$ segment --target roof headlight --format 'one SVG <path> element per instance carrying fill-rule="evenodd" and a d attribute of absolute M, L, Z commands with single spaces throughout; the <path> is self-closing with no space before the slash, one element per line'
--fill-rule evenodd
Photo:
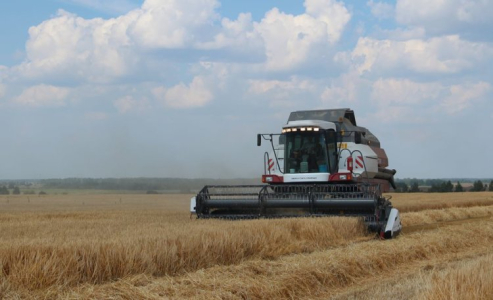
<path fill-rule="evenodd" d="M 305 127 L 301 127 L 300 130 L 302 131 L 306 131 L 306 128 Z"/>
<path fill-rule="evenodd" d="M 315 127 L 313 130 L 316 132 L 318 132 L 320 129 L 321 128 Z"/>

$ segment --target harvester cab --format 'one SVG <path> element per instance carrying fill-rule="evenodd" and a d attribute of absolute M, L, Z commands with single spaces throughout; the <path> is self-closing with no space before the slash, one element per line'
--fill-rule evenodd
<path fill-rule="evenodd" d="M 379 140 L 366 128 L 357 126 L 356 119 L 353 111 L 348 109 L 300 111 L 291 113 L 287 123 L 279 134 L 259 134 L 256 139 L 259 147 L 265 140 L 271 144 L 271 152 L 264 152 L 264 173 L 261 181 L 267 185 L 253 186 L 205 186 L 191 201 L 191 212 L 196 213 L 198 218 L 219 218 L 236 219 L 304 216 L 353 216 L 362 217 L 370 230 L 377 232 L 382 238 L 391 238 L 399 234 L 402 228 L 398 212 L 382 194 L 388 191 L 391 185 L 395 188 L 393 176 L 397 171 L 388 169 L 388 160 L 385 152 L 380 146 Z"/>
<path fill-rule="evenodd" d="M 331 173 L 336 173 L 338 169 L 338 137 L 335 124 L 329 122 L 319 121 L 294 121 L 283 127 L 282 132 L 279 136 L 277 145 L 273 142 L 276 138 L 276 134 L 259 134 L 258 141 L 265 140 L 270 141 L 272 146 L 272 153 L 264 153 L 264 173 L 262 176 L 262 182 L 273 184 L 286 183 L 315 182 L 328 182 Z"/>
<path fill-rule="evenodd" d="M 388 192 L 391 186 L 395 188 L 393 176 L 397 171 L 388 169 L 388 159 L 384 149 L 380 148 L 380 142 L 367 128 L 356 126 L 356 119 L 352 110 L 348 109 L 337 109 L 333 110 L 303 111 L 291 113 L 288 122 L 283 128 L 279 138 L 279 146 L 274 143 L 276 134 L 259 134 L 257 140 L 259 146 L 262 140 L 270 141 L 273 151 L 264 155 L 264 173 L 262 177 L 262 182 L 271 184 L 288 183 L 318 183 L 322 182 L 345 183 L 356 182 L 376 183 L 380 185 L 383 192 Z"/>

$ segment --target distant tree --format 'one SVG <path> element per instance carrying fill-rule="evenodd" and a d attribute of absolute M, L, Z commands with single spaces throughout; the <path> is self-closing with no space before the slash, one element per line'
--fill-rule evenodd
<path fill-rule="evenodd" d="M 428 190 L 431 194 L 432 193 L 440 192 L 440 186 L 434 183 L 432 183 L 430 189 Z"/>
<path fill-rule="evenodd" d="M 429 192 L 436 193 L 442 193 L 453 192 L 454 187 L 451 181 L 443 182 L 445 181 L 432 181 L 431 188 L 430 186 Z"/>
<path fill-rule="evenodd" d="M 43 191 L 41 191 L 37 194 L 40 196 L 45 195 L 47 195 L 47 193 Z"/>
<path fill-rule="evenodd" d="M 148 194 L 159 194 L 157 191 L 153 190 L 149 190 L 145 193 Z"/>
<path fill-rule="evenodd" d="M 462 192 L 464 191 L 462 186 L 459 181 L 458 183 L 457 181 L 457 185 L 455 187 L 455 192 Z"/>
<path fill-rule="evenodd" d="M 411 186 L 410 191 L 412 193 L 420 192 L 419 185 L 417 181 L 414 181 Z"/>
<path fill-rule="evenodd" d="M 453 189 L 454 187 L 450 180 L 444 184 L 444 189 L 443 189 L 444 191 L 442 192 L 453 192 Z"/>
<path fill-rule="evenodd" d="M 396 183 L 396 188 L 397 186 L 396 192 L 399 193 L 406 193 L 410 190 L 409 189 L 408 185 L 404 182 L 398 182 L 400 183 Z"/>
<path fill-rule="evenodd" d="M 484 186 L 482 182 L 483 181 L 477 180 L 479 181 L 474 182 L 473 186 L 474 187 L 470 190 L 476 192 L 484 191 Z"/>
<path fill-rule="evenodd" d="M 427 185 L 432 187 L 434 186 L 436 190 L 434 191 L 436 192 L 440 192 L 440 188 L 441 186 L 444 182 L 442 180 L 436 179 L 427 179 L 425 185 Z M 431 192 L 431 187 L 430 190 Z"/>
<path fill-rule="evenodd" d="M 489 185 L 489 191 L 493 191 L 493 180 L 492 180 Z"/>
<path fill-rule="evenodd" d="M 35 191 L 33 190 L 25 190 L 23 193 L 26 195 L 34 195 L 35 193 Z"/>
<path fill-rule="evenodd" d="M 10 193 L 6 186 L 1 186 L 0 189 L 0 195 L 9 195 Z"/>
<path fill-rule="evenodd" d="M 8 188 L 9 189 L 14 189 L 15 186 L 14 183 L 10 182 L 12 183 L 9 183 Z"/>
<path fill-rule="evenodd" d="M 21 193 L 19 187 L 17 186 L 15 186 L 12 193 L 14 195 L 19 195 Z"/>

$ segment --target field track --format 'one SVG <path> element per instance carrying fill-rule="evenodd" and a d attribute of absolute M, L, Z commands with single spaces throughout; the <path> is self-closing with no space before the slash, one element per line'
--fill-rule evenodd
<path fill-rule="evenodd" d="M 487 220 L 491 218 L 491 216 L 484 216 L 482 217 L 477 217 L 461 219 L 456 220 L 440 221 L 435 223 L 427 224 L 410 225 L 403 228 L 402 233 L 404 235 L 410 234 L 416 232 L 422 232 L 426 231 L 433 230 L 449 226 L 455 226 L 469 223 L 473 223 L 478 222 L 483 220 Z"/>
<path fill-rule="evenodd" d="M 341 218 L 264 220 L 245 221 L 191 220 L 186 212 L 188 196 L 142 196 L 138 199 L 127 196 L 69 197 L 63 209 L 50 210 L 48 206 L 64 202 L 60 197 L 37 199 L 22 204 L 14 197 L 0 199 L 0 230 L 4 233 L 0 249 L 2 268 L 0 294 L 3 298 L 81 298 L 98 299 L 110 297 L 120 299 L 194 298 L 199 299 L 287 299 L 292 298 L 323 299 L 464 299 L 474 294 L 479 298 L 492 292 L 488 288 L 493 285 L 493 274 L 483 266 L 493 264 L 493 193 L 465 193 L 461 197 L 452 194 L 450 203 L 445 202 L 446 196 L 421 194 L 422 199 L 394 196 L 393 203 L 398 208 L 400 203 L 406 208 L 402 215 L 404 230 L 400 237 L 391 241 L 381 241 L 365 233 L 357 220 Z M 72 272 L 72 248 L 86 259 L 83 263 L 77 261 Z M 92 275 L 81 277 L 78 270 L 88 267 Z"/>

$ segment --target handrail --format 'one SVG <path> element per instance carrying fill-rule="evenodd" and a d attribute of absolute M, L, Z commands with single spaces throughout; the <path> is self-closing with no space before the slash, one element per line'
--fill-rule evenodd
<path fill-rule="evenodd" d="M 363 165 L 364 169 L 363 173 L 365 173 L 368 185 L 370 182 L 370 180 L 366 166 L 366 162 L 365 161 L 364 156 L 360 150 L 354 150 L 352 151 L 346 148 L 347 149 L 340 149 L 339 152 L 339 157 L 341 157 L 341 155 L 344 151 L 348 151 L 351 158 L 353 158 L 354 153 L 359 153 L 360 155 L 363 159 Z M 354 176 L 355 173 L 352 170 L 350 174 Z M 345 163 L 347 163 L 346 161 Z M 353 169 L 354 171 L 354 168 Z"/>
<path fill-rule="evenodd" d="M 269 156 L 268 152 L 265 152 L 264 155 L 264 175 L 267 175 L 267 170 L 269 171 L 269 175 L 271 174 L 270 169 L 270 168 L 267 169 L 266 167 L 269 163 Z"/>
<path fill-rule="evenodd" d="M 366 174 L 367 181 L 369 184 L 369 179 L 370 181 L 368 174 L 366 166 L 366 163 L 363 155 L 361 151 L 359 150 L 355 150 L 351 152 L 351 158 L 352 156 L 355 152 L 358 152 L 361 156 L 363 160 L 364 170 L 365 176 Z"/>
<path fill-rule="evenodd" d="M 280 173 L 283 174 L 284 174 L 283 170 L 280 169 L 279 159 L 278 159 L 275 147 L 274 148 L 273 137 L 275 135 L 283 135 L 281 134 L 260 134 L 263 139 L 266 140 L 270 141 L 271 143 L 272 150 L 274 154 L 274 156 L 276 160 L 277 167 Z M 269 137 L 264 137 L 267 136 Z"/>

